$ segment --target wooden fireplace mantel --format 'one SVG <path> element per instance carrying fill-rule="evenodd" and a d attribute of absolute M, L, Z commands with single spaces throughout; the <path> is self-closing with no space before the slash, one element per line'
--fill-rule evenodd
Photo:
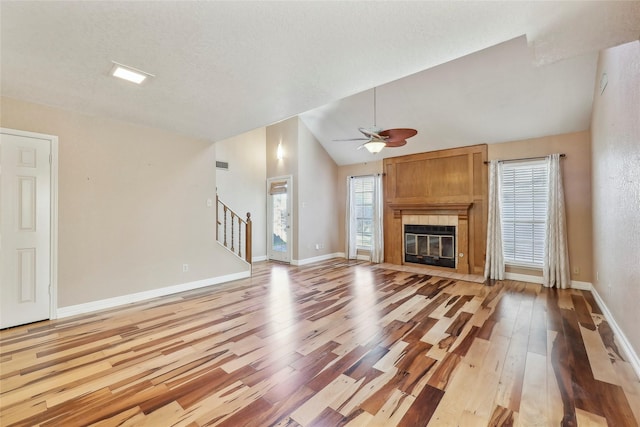
<path fill-rule="evenodd" d="M 473 203 L 432 203 L 402 202 L 400 203 L 389 203 L 388 206 L 393 210 L 394 218 L 401 218 L 404 211 L 405 215 L 408 211 L 412 213 L 423 213 L 427 214 L 431 213 L 442 214 L 453 214 L 466 219 L 468 216 L 469 209 L 472 207 Z"/>

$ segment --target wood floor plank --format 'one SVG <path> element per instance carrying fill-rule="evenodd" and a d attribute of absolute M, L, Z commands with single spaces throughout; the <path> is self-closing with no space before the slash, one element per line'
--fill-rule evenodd
<path fill-rule="evenodd" d="M 540 425 L 542 426 L 554 424 L 553 420 L 548 419 L 547 401 L 546 394 L 540 392 L 547 389 L 547 369 L 546 356 L 531 352 L 527 352 L 522 391 L 519 408 L 519 420 L 522 425 Z"/>
<path fill-rule="evenodd" d="M 609 426 L 606 419 L 597 415 L 578 409 L 576 409 L 576 418 L 577 422 L 580 427 L 607 427 Z"/>
<path fill-rule="evenodd" d="M 549 289 L 533 284 L 508 280 L 483 284 L 425 274 L 357 261 L 335 259 L 300 267 L 267 262 L 255 264 L 250 278 L 78 316 L 0 330 L 0 425 L 5 426 L 236 426 L 434 426 L 581 425 L 637 427 L 640 419 L 640 382 L 619 349 L 614 333 L 591 294 L 585 291 Z"/>
<path fill-rule="evenodd" d="M 440 402 L 440 401 L 445 392 L 437 388 L 427 385 L 416 398 L 398 424 L 399 427 L 411 427 L 423 425 L 427 425 Z"/>
<path fill-rule="evenodd" d="M 482 388 L 476 390 L 465 405 L 466 410 L 472 413 L 489 419 L 494 411 L 497 392 L 500 378 L 509 346 L 509 338 L 499 335 L 497 335 L 489 344 L 487 352 L 480 365 L 478 383 L 482 384 Z"/>
<path fill-rule="evenodd" d="M 593 329 L 584 327 L 581 322 L 580 327 L 580 332 L 585 345 L 585 347 L 593 375 L 595 379 L 613 384 L 619 385 L 619 381 L 618 376 L 612 364 L 607 351 L 599 335 L 595 329 L 595 324 Z"/>
<path fill-rule="evenodd" d="M 547 336 L 546 372 L 547 386 L 545 390 L 544 390 L 547 403 L 547 414 L 546 418 L 555 425 L 564 425 L 560 422 L 563 420 L 565 413 L 565 397 L 562 395 L 556 374 L 555 368 L 558 366 L 554 358 L 554 346 L 553 344 L 557 338 L 558 332 L 549 330 Z"/>
<path fill-rule="evenodd" d="M 468 364 L 462 361 L 458 366 L 446 391 L 442 397 L 433 415 L 434 423 L 437 419 L 436 425 L 452 424 L 457 425 L 462 417 L 465 409 L 465 404 L 477 389 L 483 389 L 482 385 L 478 384 L 479 376 L 478 374 L 479 368 Z"/>
<path fill-rule="evenodd" d="M 308 425 L 322 413 L 327 408 L 332 404 L 339 404 L 343 403 L 350 386 L 355 384 L 356 380 L 346 375 L 341 375 L 325 387 L 318 392 L 306 402 L 291 414 L 291 418 L 302 425 Z"/>

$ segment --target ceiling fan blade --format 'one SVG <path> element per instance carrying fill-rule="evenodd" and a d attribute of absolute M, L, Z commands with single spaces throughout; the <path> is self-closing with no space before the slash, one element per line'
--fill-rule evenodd
<path fill-rule="evenodd" d="M 347 139 L 333 139 L 332 141 L 344 142 L 345 141 L 357 141 L 364 140 L 368 140 L 371 138 L 349 138 Z"/>
<path fill-rule="evenodd" d="M 389 129 L 381 131 L 379 135 L 386 138 L 387 145 L 392 147 L 395 146 L 401 146 L 406 144 L 406 139 L 413 137 L 417 134 L 417 130 L 413 129 L 405 128 L 397 128 L 393 129 Z M 401 143 L 398 145 L 393 145 L 396 144 Z"/>
<path fill-rule="evenodd" d="M 379 133 L 363 128 L 359 128 L 358 130 L 364 135 L 371 139 L 381 140 L 385 140 L 387 138 L 382 137 Z"/>
<path fill-rule="evenodd" d="M 399 147 L 406 145 L 407 141 L 403 139 L 404 140 L 387 140 L 386 143 L 386 147 L 390 148 Z"/>

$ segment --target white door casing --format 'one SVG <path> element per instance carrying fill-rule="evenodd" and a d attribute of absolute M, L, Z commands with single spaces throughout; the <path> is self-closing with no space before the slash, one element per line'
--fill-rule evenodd
<path fill-rule="evenodd" d="M 57 194 L 57 138 L 52 136 L 1 128 L 0 138 L 0 329 L 55 317 L 56 304 Z"/>
<path fill-rule="evenodd" d="M 267 178 L 267 259 L 290 263 L 291 262 L 292 252 L 292 200 L 293 196 L 292 187 L 292 176 L 285 176 L 281 177 Z M 274 194 L 274 189 L 277 194 Z"/>

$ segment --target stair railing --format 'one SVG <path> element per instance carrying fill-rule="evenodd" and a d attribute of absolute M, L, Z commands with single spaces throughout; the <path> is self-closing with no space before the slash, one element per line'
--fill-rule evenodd
<path fill-rule="evenodd" d="M 252 229 L 251 214 L 248 212 L 245 220 L 237 214 L 219 199 L 218 195 L 216 195 L 216 239 L 228 249 L 239 257 L 251 264 L 252 254 L 251 248 L 252 236 Z M 243 246 L 244 248 L 244 257 L 242 252 Z M 244 236 L 244 245 L 242 241 Z M 220 229 L 222 227 L 222 234 Z"/>

